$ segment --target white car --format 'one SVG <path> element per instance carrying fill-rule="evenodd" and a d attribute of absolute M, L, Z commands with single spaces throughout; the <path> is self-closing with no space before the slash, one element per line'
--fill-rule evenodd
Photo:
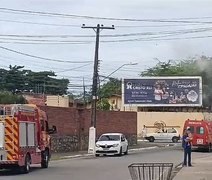
<path fill-rule="evenodd" d="M 128 142 L 124 135 L 120 133 L 105 133 L 107 134 L 102 134 L 96 143 L 95 150 L 95 155 L 98 156 L 102 154 L 105 155 L 111 154 L 115 155 L 119 155 L 121 156 L 124 152 L 124 154 L 128 154 Z"/>
<path fill-rule="evenodd" d="M 149 142 L 154 142 L 156 140 L 164 140 L 171 141 L 175 143 L 177 143 L 180 139 L 180 135 L 178 131 L 174 128 L 168 128 L 166 129 L 159 129 L 157 132 L 153 133 L 147 133 L 145 137 L 145 139 L 149 140 Z"/>

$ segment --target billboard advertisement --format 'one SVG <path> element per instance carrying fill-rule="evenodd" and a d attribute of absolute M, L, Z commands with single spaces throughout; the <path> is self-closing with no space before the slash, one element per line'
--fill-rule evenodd
<path fill-rule="evenodd" d="M 125 107 L 126 105 L 145 106 L 202 106 L 202 81 L 201 77 L 178 77 L 148 77 L 137 79 L 123 79 L 122 86 L 122 97 Z"/>

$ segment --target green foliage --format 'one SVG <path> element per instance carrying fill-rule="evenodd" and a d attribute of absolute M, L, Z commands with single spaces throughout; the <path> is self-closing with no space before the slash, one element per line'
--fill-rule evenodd
<path fill-rule="evenodd" d="M 57 79 L 52 77 L 56 77 L 55 73 L 51 71 L 35 72 L 34 72 L 30 70 L 26 70 L 22 69 L 25 67 L 21 66 L 13 66 L 15 67 L 10 66 L 9 69 L 10 70 L 0 69 L 0 84 L 1 90 L 3 90 L 11 92 L 28 92 L 43 93 L 56 95 L 61 94 L 66 94 L 67 92 L 69 81 L 68 79 Z"/>
<path fill-rule="evenodd" d="M 0 104 L 25 104 L 26 102 L 26 101 L 22 95 L 19 95 L 13 94 L 9 92 L 0 92 Z"/>
<path fill-rule="evenodd" d="M 102 85 L 99 91 L 98 92 L 99 97 L 102 98 L 107 98 L 115 94 L 120 95 L 121 95 L 121 80 L 116 79 L 112 78 L 110 78 L 110 81 Z"/>
<path fill-rule="evenodd" d="M 97 103 L 97 109 L 100 110 L 110 110 L 110 105 L 107 98 L 104 98 L 100 99 Z"/>
<path fill-rule="evenodd" d="M 156 66 L 152 67 L 141 73 L 141 76 L 200 76 L 202 77 L 203 89 L 203 104 L 206 108 L 207 107 L 212 105 L 212 70 L 212 58 L 203 56 L 201 57 L 197 57 L 186 60 L 183 60 L 179 62 L 170 62 L 172 61 L 164 62 L 159 62 Z"/>

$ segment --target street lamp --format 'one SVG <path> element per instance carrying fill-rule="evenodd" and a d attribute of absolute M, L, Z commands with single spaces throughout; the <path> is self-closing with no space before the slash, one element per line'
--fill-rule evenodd
<path fill-rule="evenodd" d="M 107 78 L 108 78 L 113 74 L 123 67 L 125 66 L 136 65 L 139 63 L 135 63 L 129 62 L 131 63 L 127 63 L 123 64 L 115 70 L 108 75 L 104 77 L 105 78 L 101 81 L 103 81 Z"/>
<path fill-rule="evenodd" d="M 95 151 L 95 146 L 96 130 L 96 108 L 97 110 L 96 105 L 93 110 L 95 113 L 95 117 L 92 125 L 94 126 L 90 127 L 89 132 L 89 136 L 88 153 L 93 153 L 94 155 Z M 104 78 L 102 81 L 103 81 L 107 78 L 108 78 L 113 74 L 123 67 L 125 66 L 136 65 L 139 63 L 135 63 L 129 62 L 131 63 L 127 63 L 123 64 L 115 70 L 105 77 Z M 96 101 L 98 97 L 96 96 L 94 97 L 96 98 L 95 101 Z M 100 81 L 99 84 L 100 86 Z"/>

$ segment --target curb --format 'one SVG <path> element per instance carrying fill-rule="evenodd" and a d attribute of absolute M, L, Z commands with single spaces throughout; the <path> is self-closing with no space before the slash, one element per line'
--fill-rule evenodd
<path fill-rule="evenodd" d="M 86 157 L 90 157 L 94 156 L 94 154 L 90 154 L 86 153 L 87 154 L 79 154 L 67 156 L 63 156 L 58 159 L 59 160 L 69 159 L 76 158 Z M 129 149 L 128 151 L 129 153 L 142 152 L 142 151 L 155 149 L 162 148 L 157 146 L 153 146 L 151 147 L 139 148 Z M 177 145 L 172 145 L 170 146 L 169 144 L 165 146 L 162 146 L 166 148 L 175 146 Z M 51 160 L 54 161 L 58 161 L 56 160 Z"/>
<path fill-rule="evenodd" d="M 60 160 L 65 159 L 79 158 L 82 157 L 89 157 L 94 156 L 94 154 L 90 154 L 86 153 L 88 154 L 80 154 L 68 156 L 64 156 L 60 158 Z M 155 149 L 160 147 L 154 146 L 153 147 L 141 148 L 130 149 L 128 150 L 130 153 L 137 152 L 141 151 Z M 56 161 L 58 160 L 53 160 Z"/>

